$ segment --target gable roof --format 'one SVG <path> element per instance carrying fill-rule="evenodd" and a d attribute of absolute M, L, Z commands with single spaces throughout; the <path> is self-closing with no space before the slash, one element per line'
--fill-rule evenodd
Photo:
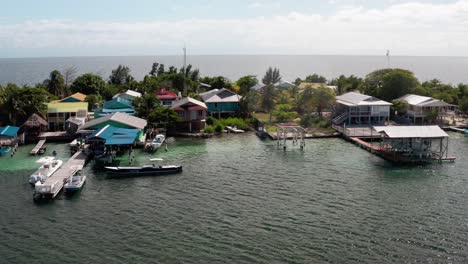
<path fill-rule="evenodd" d="M 282 88 L 286 89 L 292 86 L 294 86 L 294 84 L 290 82 L 286 81 L 281 81 L 277 83 L 276 82 L 275 87 L 280 88 Z"/>
<path fill-rule="evenodd" d="M 163 88 L 156 91 L 155 92 L 156 97 L 161 100 L 166 99 L 177 99 L 178 95 L 175 93 L 171 91 L 167 90 Z"/>
<path fill-rule="evenodd" d="M 132 102 L 123 98 L 119 97 L 116 97 L 111 100 L 105 102 L 103 108 L 110 109 L 116 109 L 129 108 L 133 108 L 133 106 Z"/>
<path fill-rule="evenodd" d="M 79 93 L 75 93 L 67 97 L 60 100 L 58 101 L 63 102 L 84 102 L 87 96 L 88 95 L 83 94 L 78 92 Z"/>
<path fill-rule="evenodd" d="M 135 98 L 143 96 L 142 95 L 142 94 L 138 92 L 132 90 L 128 90 L 127 91 L 120 93 L 116 94 L 111 98 L 113 99 L 115 98 L 119 98 L 121 96 L 126 96 L 124 95 Z"/>
<path fill-rule="evenodd" d="M 393 105 L 390 103 L 371 96 L 366 95 L 356 92 L 349 92 L 339 96 L 336 96 L 336 99 L 337 103 L 349 106 L 379 105 L 380 106 L 388 106 Z"/>
<path fill-rule="evenodd" d="M 106 125 L 106 126 L 92 133 L 88 138 L 88 140 L 99 139 L 105 140 L 105 145 L 129 145 L 134 143 L 137 137 L 138 133 L 138 129 L 132 129 L 118 128 L 110 125 Z"/>
<path fill-rule="evenodd" d="M 181 110 L 185 107 L 191 108 L 192 107 L 197 106 L 200 108 L 207 110 L 207 108 L 206 104 L 193 98 L 187 97 L 175 102 L 174 101 L 171 107 L 173 109 L 177 110 Z M 192 110 L 196 110 L 194 109 L 189 109 Z"/>
<path fill-rule="evenodd" d="M 257 91 L 262 89 L 266 86 L 264 84 L 260 83 L 259 83 L 255 85 L 250 88 L 252 90 L 257 90 Z"/>
<path fill-rule="evenodd" d="M 242 97 L 234 92 L 231 91 L 225 88 L 221 88 L 223 89 L 214 89 L 204 93 L 201 93 L 200 96 L 205 103 L 216 103 L 235 102 L 239 102 Z"/>
<path fill-rule="evenodd" d="M 86 129 L 91 128 L 108 121 L 112 121 L 140 129 L 142 129 L 147 126 L 147 121 L 143 119 L 124 113 L 117 112 L 112 114 L 101 117 L 88 122 L 81 127 L 79 128 L 82 129 Z"/>
<path fill-rule="evenodd" d="M 397 99 L 397 100 L 401 100 L 406 101 L 409 105 L 420 106 L 454 106 L 441 100 L 435 99 L 431 97 L 423 96 L 412 94 L 407 94 L 403 96 Z"/>
<path fill-rule="evenodd" d="M 28 119 L 23 125 L 23 126 L 32 127 L 47 126 L 48 124 L 46 120 L 39 115 L 35 113 L 28 118 Z"/>
<path fill-rule="evenodd" d="M 7 126 L 3 127 L 0 127 L 0 136 L 4 136 L 11 137 L 15 136 L 18 132 L 19 131 L 19 127 L 13 126 Z"/>
<path fill-rule="evenodd" d="M 389 138 L 443 138 L 448 137 L 448 134 L 444 131 L 438 126 L 375 126 L 374 129 L 379 133 L 383 133 Z"/>

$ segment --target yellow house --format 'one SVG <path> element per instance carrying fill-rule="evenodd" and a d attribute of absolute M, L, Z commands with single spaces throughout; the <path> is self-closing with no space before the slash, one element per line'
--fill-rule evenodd
<path fill-rule="evenodd" d="M 70 117 L 87 118 L 88 110 L 88 102 L 67 102 L 55 101 L 48 104 L 47 116 L 48 126 L 49 129 L 58 130 L 65 130 L 65 123 Z"/>

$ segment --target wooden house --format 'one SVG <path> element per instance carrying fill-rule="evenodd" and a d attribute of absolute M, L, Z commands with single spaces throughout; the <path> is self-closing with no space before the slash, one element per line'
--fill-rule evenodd
<path fill-rule="evenodd" d="M 221 117 L 234 115 L 240 111 L 240 101 L 242 97 L 234 92 L 224 88 L 221 89 L 214 89 L 204 93 L 201 93 L 200 96 L 207 107 L 210 115 L 215 116 L 219 118 Z"/>
<path fill-rule="evenodd" d="M 346 124 L 347 125 L 376 124 L 382 124 L 390 119 L 390 107 L 392 104 L 374 97 L 355 92 L 350 92 L 336 97 L 335 116 L 332 122 L 336 125 Z"/>
<path fill-rule="evenodd" d="M 205 103 L 189 97 L 187 97 L 173 103 L 172 108 L 177 112 L 182 121 L 177 125 L 177 131 L 182 132 L 199 132 L 205 128 L 207 112 L 208 109 Z"/>

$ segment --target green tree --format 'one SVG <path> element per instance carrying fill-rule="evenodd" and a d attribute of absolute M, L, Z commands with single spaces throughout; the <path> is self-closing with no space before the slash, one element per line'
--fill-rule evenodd
<path fill-rule="evenodd" d="M 212 89 L 217 89 L 226 88 L 232 90 L 232 85 L 228 79 L 222 76 L 217 76 L 215 77 L 204 77 L 200 79 L 200 82 L 203 83 L 210 85 Z"/>
<path fill-rule="evenodd" d="M 160 101 L 155 95 L 151 94 L 147 94 L 135 99 L 134 98 L 133 103 L 137 116 L 141 118 L 148 119 L 152 111 L 160 105 Z"/>
<path fill-rule="evenodd" d="M 305 81 L 305 82 L 314 83 L 327 83 L 327 79 L 325 77 L 314 73 L 314 74 L 306 76 Z"/>
<path fill-rule="evenodd" d="M 130 74 L 130 70 L 128 66 L 119 65 L 116 69 L 112 70 L 112 72 L 109 78 L 109 82 L 110 84 L 119 85 L 127 85 L 131 83 L 134 79 L 132 75 Z"/>
<path fill-rule="evenodd" d="M 257 84 L 258 84 L 258 80 L 255 75 L 249 75 L 241 77 L 237 82 L 236 82 L 239 87 L 240 88 L 239 93 L 243 96 L 249 93 L 250 89 Z"/>
<path fill-rule="evenodd" d="M 273 114 L 278 122 L 284 122 L 292 120 L 297 117 L 297 112 L 291 110 L 291 106 L 288 104 L 279 104 L 273 112 Z"/>
<path fill-rule="evenodd" d="M 87 95 L 85 99 L 85 102 L 88 102 L 88 110 L 91 111 L 95 108 L 96 104 L 99 107 L 102 101 L 101 99 L 98 95 L 92 94 L 89 95 Z"/>
<path fill-rule="evenodd" d="M 363 89 L 365 94 L 377 97 L 377 98 L 388 101 L 391 101 L 411 92 L 416 88 L 419 84 L 418 80 L 414 77 L 413 73 L 407 70 L 399 69 L 381 69 L 368 74 L 364 80 Z"/>
<path fill-rule="evenodd" d="M 150 72 L 148 73 L 152 76 L 156 76 L 158 75 L 159 63 L 155 62 L 152 64 L 152 68 Z"/>
<path fill-rule="evenodd" d="M 181 121 L 181 120 L 176 111 L 169 107 L 166 107 L 159 105 L 151 111 L 149 115 L 148 120 L 150 123 L 155 124 L 169 128 L 174 127 L 176 123 Z"/>
<path fill-rule="evenodd" d="M 257 111 L 259 102 L 259 95 L 257 91 L 250 91 L 242 97 L 240 103 L 240 107 L 241 113 L 245 116 L 250 116 L 250 114 L 256 111 Z"/>
<path fill-rule="evenodd" d="M 45 89 L 26 86 L 20 88 L 12 84 L 8 84 L 5 90 L 5 101 L 2 107 L 2 111 L 4 111 L 4 114 L 2 114 L 2 120 L 9 124 L 15 125 L 19 125 L 23 123 L 30 115 L 37 113 L 44 115 L 47 109 L 45 102 L 48 102 L 49 98 L 49 94 Z"/>
<path fill-rule="evenodd" d="M 65 94 L 65 83 L 63 75 L 57 70 L 55 70 L 50 73 L 50 77 L 43 82 L 44 84 L 47 88 L 48 92 L 58 97 L 63 97 Z"/>
<path fill-rule="evenodd" d="M 272 110 L 274 110 L 275 106 L 275 100 L 276 90 L 273 84 L 269 84 L 264 87 L 261 99 L 261 106 L 264 111 L 268 113 L 269 113 L 269 120 L 271 123 L 272 117 Z"/>
<path fill-rule="evenodd" d="M 99 76 L 91 73 L 87 73 L 78 77 L 73 83 L 71 87 L 72 92 L 77 93 L 75 92 L 79 92 L 87 95 L 88 94 L 95 94 L 99 95 L 104 88 L 106 87 L 106 82 Z"/>
<path fill-rule="evenodd" d="M 464 97 L 461 101 L 459 105 L 459 109 L 462 113 L 467 114 L 468 114 L 468 96 L 466 97 Z"/>
<path fill-rule="evenodd" d="M 340 95 L 351 91 L 360 90 L 361 87 L 363 82 L 362 78 L 357 77 L 353 75 L 347 77 L 343 75 L 341 75 L 336 79 L 332 80 L 331 84 L 337 86 L 337 94 Z"/>
<path fill-rule="evenodd" d="M 275 68 L 269 67 L 265 74 L 265 75 L 262 80 L 262 83 L 266 85 L 273 85 L 281 81 L 281 77 L 279 69 Z"/>
<path fill-rule="evenodd" d="M 393 100 L 392 102 L 393 106 L 392 107 L 395 113 L 396 111 L 398 115 L 402 115 L 406 114 L 409 108 L 409 104 L 405 101 L 403 100 Z"/>
<path fill-rule="evenodd" d="M 324 110 L 330 107 L 334 104 L 335 100 L 335 94 L 333 90 L 329 88 L 323 86 L 315 89 L 314 94 L 312 102 L 313 104 L 316 108 L 319 115 L 320 116 L 322 116 L 323 110 Z"/>

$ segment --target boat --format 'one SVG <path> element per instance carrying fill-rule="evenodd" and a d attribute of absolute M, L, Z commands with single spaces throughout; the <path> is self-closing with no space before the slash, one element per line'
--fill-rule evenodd
<path fill-rule="evenodd" d="M 6 155 L 7 153 L 11 152 L 12 148 L 8 146 L 0 146 L 0 156 Z"/>
<path fill-rule="evenodd" d="M 38 170 L 33 173 L 30 177 L 29 182 L 30 184 L 34 185 L 38 182 L 43 182 L 54 173 L 63 165 L 63 161 L 61 160 L 51 160 L 53 161 L 48 161 L 43 163 Z"/>
<path fill-rule="evenodd" d="M 81 175 L 81 170 L 77 170 L 74 174 L 70 176 L 64 186 L 64 191 L 67 193 L 72 193 L 81 190 L 86 180 L 86 176 L 85 175 Z"/>
<path fill-rule="evenodd" d="M 105 167 L 106 171 L 109 175 L 134 176 L 155 176 L 160 175 L 173 174 L 182 172 L 182 165 L 174 165 L 158 166 L 154 164 L 152 165 L 146 165 L 138 167 Z"/>
<path fill-rule="evenodd" d="M 269 135 L 265 130 L 263 126 L 262 127 L 258 127 L 257 132 L 256 130 L 256 134 L 260 139 L 264 139 L 268 138 Z"/>
<path fill-rule="evenodd" d="M 226 128 L 229 132 L 238 133 L 243 133 L 246 131 L 237 128 L 236 126 L 232 127 L 230 126 L 226 126 Z"/>
<path fill-rule="evenodd" d="M 148 152 L 154 152 L 158 150 L 163 144 L 165 141 L 166 140 L 165 135 L 161 134 L 157 134 L 156 137 L 145 145 L 145 150 Z"/>
<path fill-rule="evenodd" d="M 37 160 L 36 163 L 40 163 L 41 164 L 49 162 L 51 162 L 56 158 L 51 156 L 46 156 L 44 157 L 43 157 Z"/>

